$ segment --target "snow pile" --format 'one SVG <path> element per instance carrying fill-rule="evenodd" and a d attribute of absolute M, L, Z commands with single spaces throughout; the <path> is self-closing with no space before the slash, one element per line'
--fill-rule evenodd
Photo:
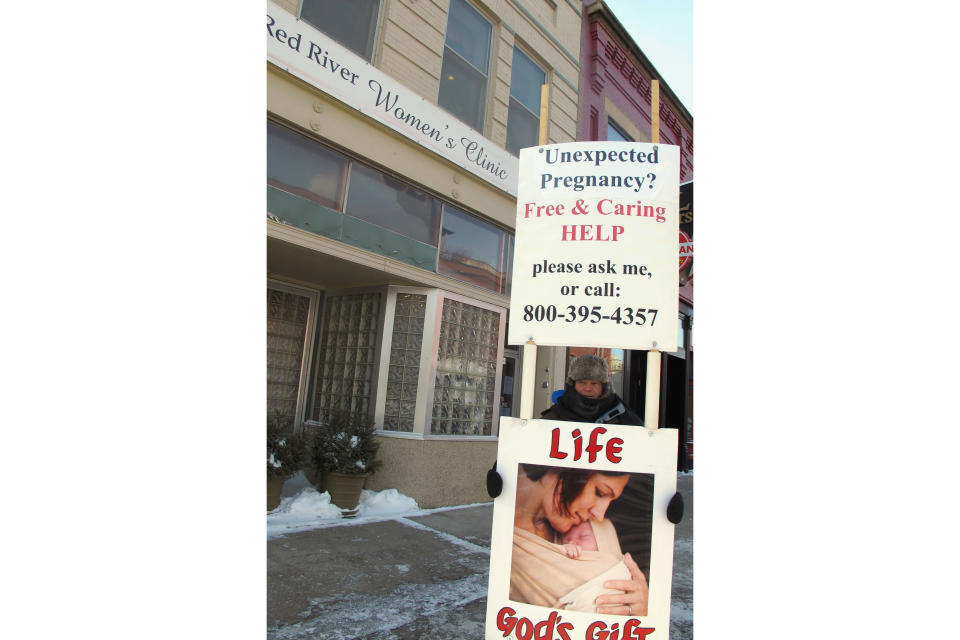
<path fill-rule="evenodd" d="M 331 497 L 328 492 L 320 493 L 312 487 L 302 488 L 295 496 L 283 498 L 277 508 L 270 514 L 281 514 L 312 515 L 322 519 L 334 519 L 342 517 L 341 510 L 331 503 Z"/>
<path fill-rule="evenodd" d="M 418 505 L 414 499 L 399 493 L 396 489 L 389 489 L 377 492 L 368 490 L 363 490 L 360 498 L 357 516 L 378 516 L 398 514 L 418 510 Z"/>
<path fill-rule="evenodd" d="M 289 533 L 336 525 L 340 523 L 355 523 L 375 521 L 379 518 L 388 518 L 399 514 L 410 515 L 422 513 L 414 499 L 399 493 L 395 488 L 378 492 L 367 490 L 362 491 L 360 501 L 354 518 L 343 519 L 344 511 L 349 515 L 355 512 L 340 509 L 337 505 L 331 503 L 331 498 L 328 492 L 320 493 L 311 486 L 290 485 L 290 481 L 283 489 L 285 494 L 293 488 L 298 489 L 295 494 L 284 497 L 277 508 L 267 514 L 267 535 L 268 539 Z M 301 482 L 307 483 L 306 477 Z"/>

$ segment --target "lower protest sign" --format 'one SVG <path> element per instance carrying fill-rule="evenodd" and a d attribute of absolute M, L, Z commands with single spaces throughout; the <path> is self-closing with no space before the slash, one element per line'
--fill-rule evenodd
<path fill-rule="evenodd" d="M 636 426 L 532 420 L 501 418 L 497 468 L 504 482 L 502 493 L 494 502 L 490 576 L 485 631 L 485 639 L 514 638 L 518 640 L 664 640 L 668 638 L 672 568 L 673 526 L 666 518 L 666 507 L 676 490 L 677 431 L 669 429 L 650 430 Z"/>

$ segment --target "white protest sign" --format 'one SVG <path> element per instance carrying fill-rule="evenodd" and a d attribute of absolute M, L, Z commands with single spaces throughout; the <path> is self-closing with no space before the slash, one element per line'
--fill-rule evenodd
<path fill-rule="evenodd" d="M 488 640 L 598 640 L 603 638 L 667 640 L 669 633 L 674 527 L 666 517 L 666 508 L 676 491 L 677 430 L 610 424 L 605 425 L 501 417 L 497 469 L 503 480 L 503 491 L 494 502 L 491 545 L 491 562 L 484 638 Z M 595 612 L 597 595 L 625 596 L 633 605 L 620 604 L 615 611 Z M 604 589 L 606 580 L 626 580 L 630 589 Z M 584 529 L 595 534 L 592 541 L 584 537 Z"/>
<path fill-rule="evenodd" d="M 590 346 L 673 351 L 677 349 L 679 221 L 679 146 L 660 144 L 612 142 L 578 142 L 521 149 L 508 343 L 521 345 L 531 338 L 538 345 Z"/>
<path fill-rule="evenodd" d="M 482 179 L 512 195 L 516 195 L 517 173 L 517 158 L 436 105 L 427 101 L 322 32 L 297 18 L 272 2 L 267 2 L 267 60 L 274 64 L 422 146 L 440 155 Z"/>

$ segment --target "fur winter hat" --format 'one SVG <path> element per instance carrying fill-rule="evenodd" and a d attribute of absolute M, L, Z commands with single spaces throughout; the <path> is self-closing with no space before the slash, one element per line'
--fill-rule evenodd
<path fill-rule="evenodd" d="M 595 380 L 607 385 L 610 381 L 610 377 L 608 367 L 604 359 L 595 355 L 581 355 L 574 359 L 569 368 L 568 375 L 568 381 L 576 382 L 582 380 Z"/>

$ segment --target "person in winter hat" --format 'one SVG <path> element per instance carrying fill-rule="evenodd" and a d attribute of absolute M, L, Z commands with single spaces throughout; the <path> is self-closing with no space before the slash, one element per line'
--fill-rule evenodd
<path fill-rule="evenodd" d="M 544 419 L 605 423 L 642 425 L 642 420 L 636 413 L 629 409 L 612 389 L 608 366 L 604 359 L 595 355 L 581 355 L 573 360 L 569 368 L 563 394 L 556 400 L 555 404 L 541 414 Z"/>

